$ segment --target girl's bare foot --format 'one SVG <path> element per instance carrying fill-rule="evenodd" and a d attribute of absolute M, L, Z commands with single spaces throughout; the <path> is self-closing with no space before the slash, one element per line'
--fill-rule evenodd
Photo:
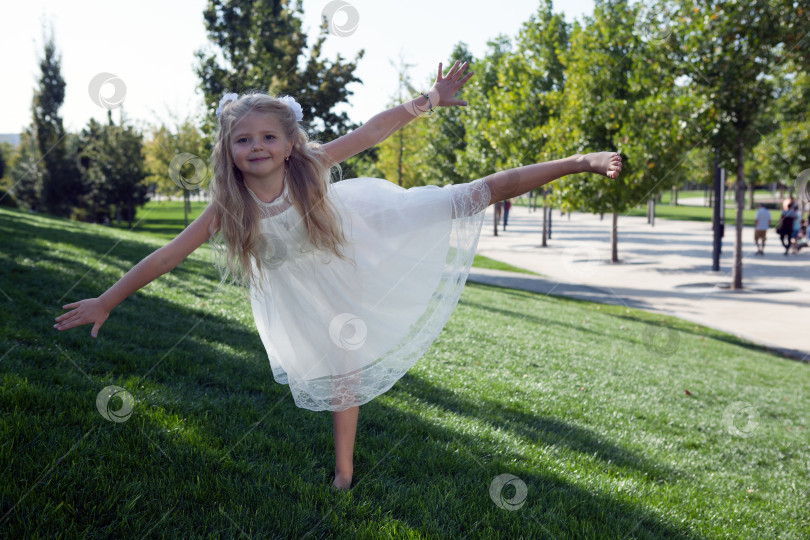
<path fill-rule="evenodd" d="M 336 473 L 335 478 L 332 485 L 333 488 L 340 491 L 348 491 L 351 486 L 351 475 L 348 478 Z"/>
<path fill-rule="evenodd" d="M 600 152 L 596 153 L 591 153 L 577 156 L 577 161 L 583 165 L 582 172 L 589 172 L 604 175 L 613 179 L 618 178 L 622 168 L 622 162 L 620 154 L 613 152 Z"/>

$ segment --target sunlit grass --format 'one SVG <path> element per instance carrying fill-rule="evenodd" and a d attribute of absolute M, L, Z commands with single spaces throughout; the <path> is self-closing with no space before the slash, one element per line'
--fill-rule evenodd
<path fill-rule="evenodd" d="M 296 408 L 286 387 L 275 383 L 248 305 L 232 287 L 217 288 L 217 276 L 205 245 L 177 268 L 118 305 L 94 341 L 87 326 L 61 333 L 50 328 L 61 304 L 99 294 L 164 240 L 142 231 L 128 232 L 0 209 L 0 302 L 0 358 L 0 529 L 5 537 L 169 537 L 450 538 L 454 537 L 535 538 L 803 538 L 810 534 L 810 441 L 808 437 L 808 366 L 773 354 L 738 338 L 676 319 L 629 309 L 471 284 L 431 350 L 390 391 L 361 408 L 355 460 L 356 485 L 348 495 L 329 490 L 333 465 L 332 416 Z M 103 419 L 95 405 L 100 389 L 110 385 L 121 386 L 136 399 L 132 416 L 120 424 Z M 510 473 L 527 487 L 524 505 L 511 511 L 497 506 L 489 494 L 494 478 Z M 501 491 L 506 500 L 515 495 L 514 484 Z"/>

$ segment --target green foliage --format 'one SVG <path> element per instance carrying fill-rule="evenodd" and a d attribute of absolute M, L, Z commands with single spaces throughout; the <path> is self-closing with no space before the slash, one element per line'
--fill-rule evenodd
<path fill-rule="evenodd" d="M 511 39 L 502 35 L 488 42 L 488 51 L 484 57 L 473 61 L 470 68 L 475 74 L 464 87 L 464 98 L 468 103 L 462 123 L 466 139 L 464 147 L 456 152 L 456 168 L 459 174 L 468 180 L 484 177 L 497 171 L 498 156 L 502 154 L 489 138 L 492 134 L 485 128 L 495 113 L 492 109 L 488 97 L 490 90 L 496 87 L 498 82 L 498 67 L 503 57 L 512 51 Z"/>
<path fill-rule="evenodd" d="M 38 158 L 38 153 L 35 141 L 30 129 L 22 133 L 16 157 L 10 172 L 12 183 L 11 192 L 22 205 L 30 210 L 39 211 L 41 206 L 40 202 L 42 190 L 43 180 L 45 173 L 41 162 Z"/>
<path fill-rule="evenodd" d="M 774 95 L 774 70 L 779 61 L 778 48 L 774 45 L 779 39 L 779 26 L 772 23 L 784 15 L 768 0 L 746 0 L 742 1 L 720 0 L 680 0 L 673 11 L 673 38 L 667 42 L 680 60 L 680 69 L 706 104 L 711 146 L 720 150 L 721 158 L 735 167 L 741 164 L 742 150 L 752 148 L 761 135 L 754 125 Z"/>
<path fill-rule="evenodd" d="M 757 143 L 763 134 L 762 127 L 769 123 L 762 118 L 776 94 L 778 66 L 782 62 L 785 38 L 795 27 L 773 23 L 785 15 L 786 3 L 767 0 L 678 0 L 674 22 L 675 38 L 669 42 L 675 55 L 680 61 L 682 72 L 707 106 L 706 118 L 711 128 L 708 136 L 711 147 L 719 153 L 721 161 L 736 169 L 736 194 L 737 202 L 734 259 L 732 285 L 734 289 L 742 288 L 742 259 L 743 195 L 746 187 L 744 177 L 746 155 Z"/>
<path fill-rule="evenodd" d="M 375 164 L 376 169 L 381 173 L 382 177 L 407 189 L 414 186 L 425 185 L 425 179 L 422 173 L 427 167 L 424 165 L 423 158 L 420 154 L 425 140 L 423 134 L 426 120 L 420 117 L 390 136 L 377 146 L 378 158 Z"/>
<path fill-rule="evenodd" d="M 495 70 L 496 84 L 489 88 L 487 94 L 491 116 L 485 127 L 486 136 L 498 153 L 495 164 L 498 169 L 518 167 L 550 159 L 546 145 L 548 138 L 547 128 L 550 121 L 559 115 L 565 80 L 562 56 L 567 51 L 569 27 L 561 13 L 553 14 L 551 1 L 546 0 L 523 26 L 517 38 L 514 50 L 500 56 Z"/>
<path fill-rule="evenodd" d="M 11 193 L 5 189 L 0 188 L 0 206 L 3 206 L 11 208 L 17 208 L 18 206 L 15 198 L 12 193 Z"/>
<path fill-rule="evenodd" d="M 459 155 L 463 153 L 467 145 L 467 134 L 464 117 L 469 113 L 471 105 L 464 107 L 441 108 L 432 115 L 418 120 L 421 129 L 417 131 L 420 140 L 417 152 L 421 166 L 420 173 L 425 184 L 441 185 L 465 182 L 473 179 L 462 174 L 458 163 Z M 443 65 L 445 72 L 457 59 L 460 63 L 469 62 L 468 72 L 473 70 L 474 58 L 464 42 L 460 42 L 455 46 L 451 55 Z M 469 102 L 467 94 L 463 89 L 459 98 Z M 426 86 L 432 84 L 433 80 L 428 80 Z"/>
<path fill-rule="evenodd" d="M 65 82 L 61 73 L 61 58 L 57 51 L 52 33 L 44 38 L 44 53 L 39 63 L 40 73 L 38 87 L 35 91 L 32 104 L 33 120 L 33 133 L 42 167 L 42 179 L 41 198 L 45 211 L 58 216 L 67 216 L 81 194 L 81 181 L 73 159 L 67 153 L 65 141 L 65 132 L 58 111 L 62 106 L 65 95 Z"/>
<path fill-rule="evenodd" d="M 186 225 L 188 224 L 188 215 L 190 211 L 190 194 L 207 184 L 214 172 L 209 161 L 210 148 L 193 118 L 188 118 L 171 127 L 164 124 L 151 127 L 143 149 L 146 170 L 148 174 L 145 180 L 146 185 L 153 186 L 157 192 L 169 196 L 183 193 Z"/>
<path fill-rule="evenodd" d="M 427 139 L 425 135 L 427 128 L 427 121 L 423 116 L 409 123 L 388 137 L 377 146 L 376 160 L 374 166 L 382 177 L 405 188 L 409 188 L 414 186 L 425 185 L 424 172 L 427 168 L 422 151 Z M 417 93 L 412 84 L 408 72 L 409 66 L 401 58 L 398 67 L 398 87 L 397 94 L 388 106 L 395 106 L 405 101 L 413 99 Z"/>
<path fill-rule="evenodd" d="M 10 174 L 11 168 L 17 158 L 18 152 L 18 148 L 5 141 L 0 143 L 0 162 L 2 162 L 2 172 L 0 172 L 0 186 L 1 186 L 9 190 L 12 185 Z"/>
<path fill-rule="evenodd" d="M 780 74 L 781 87 L 788 88 L 770 106 L 765 116 L 772 121 L 774 127 L 764 136 L 753 150 L 752 164 L 759 184 L 774 182 L 793 187 L 793 182 L 801 171 L 810 167 L 810 111 L 806 105 L 810 100 L 810 73 L 798 71 L 793 63 L 788 62 Z"/>
<path fill-rule="evenodd" d="M 691 104 L 688 98 L 673 88 L 673 74 L 668 71 L 653 43 L 644 39 L 637 27 L 637 7 L 632 7 L 625 1 L 596 2 L 593 18 L 587 19 L 584 27 L 575 24 L 571 37 L 571 47 L 566 59 L 566 83 L 562 111 L 550 128 L 552 147 L 561 155 L 607 150 L 619 150 L 623 156 L 623 172 L 618 180 L 596 175 L 575 175 L 553 183 L 554 196 L 565 209 L 580 209 L 597 213 L 620 213 L 643 202 L 654 192 L 675 179 L 670 170 L 682 155 L 685 121 L 671 112 L 688 110 Z"/>
<path fill-rule="evenodd" d="M 321 25 L 320 34 L 307 52 L 307 37 L 302 28 L 302 6 L 300 0 L 210 0 L 203 14 L 210 42 L 209 46 L 197 52 L 198 64 L 196 68 L 208 113 L 203 129 L 210 137 L 217 122 L 214 112 L 224 92 L 244 93 L 253 90 L 260 90 L 274 95 L 291 94 L 301 104 L 305 122 L 309 123 L 316 139 L 331 140 L 345 133 L 353 126 L 345 112 L 338 113 L 332 110 L 337 105 L 345 102 L 352 93 L 346 86 L 360 80 L 353 74 L 364 53 L 360 51 L 353 62 L 345 60 L 339 55 L 332 61 L 321 58 L 321 51 L 327 36 L 327 23 Z"/>
<path fill-rule="evenodd" d="M 91 119 L 80 135 L 80 148 L 79 153 L 82 172 L 85 184 L 85 193 L 82 200 L 82 207 L 86 209 L 91 220 L 100 222 L 110 215 L 110 205 L 115 206 L 115 215 L 118 221 L 127 220 L 131 228 L 136 208 L 147 201 L 147 187 L 144 181 L 146 173 L 142 149 L 143 145 L 142 136 L 133 126 L 114 124 L 108 111 L 108 123 L 103 125 Z"/>

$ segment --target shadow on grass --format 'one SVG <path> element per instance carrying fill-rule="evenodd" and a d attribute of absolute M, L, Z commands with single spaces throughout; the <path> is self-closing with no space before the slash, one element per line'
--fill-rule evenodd
<path fill-rule="evenodd" d="M 96 236 L 71 229 L 50 232 L 16 223 L 16 236 L 1 241 L 6 258 L 0 275 L 13 294 L 13 308 L 0 314 L 7 357 L 0 362 L 3 447 L 0 451 L 4 473 L 14 469 L 14 480 L 0 489 L 0 515 L 12 536 L 88 534 L 140 536 L 159 531 L 168 536 L 301 536 L 311 531 L 315 536 L 344 537 L 405 527 L 428 536 L 492 535 L 514 537 L 574 536 L 625 537 L 693 537 L 636 504 L 587 490 L 542 470 L 500 443 L 440 426 L 376 400 L 363 407 L 358 445 L 357 487 L 344 499 L 328 490 L 334 458 L 330 414 L 298 410 L 285 387 L 275 383 L 257 333 L 227 316 L 139 294 L 118 307 L 95 341 L 88 337 L 88 325 L 62 334 L 53 329 L 50 304 L 82 275 L 86 267 L 24 240 L 32 235 L 103 253 L 109 247 Z M 407 375 L 390 393 L 390 399 L 429 405 L 509 430 L 532 443 L 566 448 L 601 459 L 607 467 L 622 467 L 665 483 L 679 474 L 603 440 L 590 431 L 550 417 L 539 417 L 452 395 L 436 384 Z M 127 387 L 138 402 L 132 418 L 123 424 L 105 421 L 94 407 L 97 392 L 108 383 Z M 509 512 L 494 505 L 488 492 L 491 479 L 504 472 L 514 473 L 529 486 L 529 498 L 521 511 Z M 124 258 L 139 257 L 152 249 L 131 241 L 121 241 Z M 96 295 L 97 284 L 82 282 L 74 292 Z M 17 262 L 27 258 L 54 268 L 30 267 Z"/>
<path fill-rule="evenodd" d="M 464 530 L 473 537 L 491 534 L 505 537 L 597 537 L 601 538 L 646 537 L 700 538 L 666 522 L 638 505 L 593 492 L 560 479 L 559 475 L 544 471 L 507 445 L 439 426 L 375 401 L 362 408 L 358 456 L 363 462 L 356 471 L 359 484 L 353 496 L 366 504 L 385 493 L 396 518 L 405 521 L 426 535 L 453 536 Z M 596 436 L 593 432 L 550 417 L 540 417 L 502 408 L 499 403 L 475 402 L 447 392 L 445 388 L 407 374 L 390 392 L 393 399 L 413 402 L 417 408 L 435 407 L 510 431 L 537 444 L 565 447 L 585 455 L 596 456 L 608 467 L 629 468 L 657 483 L 673 482 L 681 474 L 662 465 L 652 463 Z M 489 496 L 491 480 L 503 473 L 515 474 L 528 486 L 525 507 L 513 512 L 497 507 Z M 438 509 L 431 516 L 430 528 L 416 518 L 420 506 Z M 393 445 L 398 445 L 403 451 L 391 454 Z M 466 520 L 459 523 L 458 516 L 466 513 Z M 587 531 L 600 531 L 592 536 Z"/>
<path fill-rule="evenodd" d="M 11 262 L 0 271 L 0 276 L 5 276 L 0 286 L 13 292 L 22 277 L 34 272 L 38 274 L 34 279 L 52 290 L 61 290 L 58 294 L 48 299 L 43 299 L 43 303 L 58 302 L 61 297 L 75 286 L 80 286 L 61 302 L 66 303 L 83 298 L 98 296 L 114 282 L 99 284 L 98 279 L 109 280 L 108 276 L 99 276 L 92 263 L 96 262 L 112 266 L 119 270 L 121 277 L 141 260 L 159 248 L 136 241 L 105 236 L 107 230 L 103 229 L 96 233 L 83 230 L 84 225 L 45 216 L 36 216 L 40 219 L 44 219 L 47 226 L 38 226 L 25 214 L 17 215 L 0 212 L 0 231 L 7 232 L 0 241 L 0 246 L 8 262 L 11 255 L 15 261 L 28 260 L 33 264 L 26 266 Z M 187 286 L 193 279 L 201 276 L 218 282 L 218 274 L 213 265 L 189 257 L 168 274 L 175 282 L 172 287 L 199 295 L 192 287 Z M 89 265 L 80 261 L 73 260 L 50 249 L 48 243 L 68 244 L 90 252 L 93 262 Z M 40 268 L 31 268 L 41 263 L 48 263 L 61 270 L 58 275 L 50 275 L 45 279 Z M 83 296 L 77 293 L 82 290 L 86 291 Z M 54 305 L 54 310 L 59 310 L 60 305 Z M 60 284 L 64 287 L 59 289 L 55 284 Z M 73 276 L 72 280 L 65 278 L 69 275 Z"/>

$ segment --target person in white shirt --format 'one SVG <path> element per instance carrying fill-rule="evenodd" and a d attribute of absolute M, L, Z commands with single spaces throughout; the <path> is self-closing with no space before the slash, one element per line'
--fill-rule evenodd
<path fill-rule="evenodd" d="M 770 226 L 771 217 L 770 213 L 763 203 L 760 203 L 755 218 L 755 226 L 754 237 L 758 255 L 764 255 L 764 250 L 767 231 Z M 760 240 L 761 242 L 761 248 L 760 245 Z"/>

